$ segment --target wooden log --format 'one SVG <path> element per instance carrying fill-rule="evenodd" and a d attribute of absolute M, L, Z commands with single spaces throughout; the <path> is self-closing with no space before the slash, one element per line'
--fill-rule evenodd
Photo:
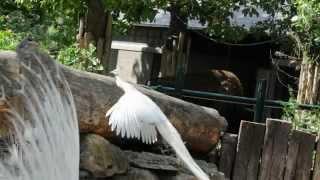
<path fill-rule="evenodd" d="M 89 132 L 99 134 L 111 140 L 117 140 L 115 133 L 113 133 L 108 125 L 108 121 L 105 117 L 105 114 L 110 107 L 116 102 L 123 93 L 115 84 L 114 79 L 106 76 L 80 71 L 61 66 L 65 76 L 70 85 L 75 100 L 81 132 Z M 221 131 L 225 130 L 227 124 L 224 118 L 214 109 L 203 107 L 174 98 L 152 90 L 137 86 L 138 89 L 152 98 L 157 103 L 180 133 L 183 139 L 191 150 L 201 153 L 207 153 L 214 147 L 219 140 Z M 51 58 L 45 54 L 36 52 L 39 59 L 49 68 L 54 66 Z M 0 52 L 0 61 L 4 71 L 6 70 L 8 52 Z M 32 59 L 35 52 L 26 50 L 24 53 L 28 60 Z M 15 59 L 16 55 L 10 51 L 10 54 L 11 59 Z M 25 61 L 23 57 L 21 61 Z"/>
<path fill-rule="evenodd" d="M 319 136 L 318 139 L 316 151 L 316 154 L 314 163 L 313 174 L 313 180 L 319 180 L 320 178 L 320 149 Z"/>
<path fill-rule="evenodd" d="M 315 145 L 315 141 L 316 137 L 314 135 L 300 131 L 294 130 L 296 131 L 293 131 L 291 139 L 289 145 L 287 160 L 286 169 L 285 173 L 284 180 L 310 180 L 311 178 L 311 171 L 313 160 L 313 154 Z"/>
<path fill-rule="evenodd" d="M 258 177 L 258 175 L 260 156 L 263 144 L 265 129 L 265 125 L 257 123 L 242 121 L 240 127 L 238 144 L 236 157 L 233 174 L 233 180 L 256 180 Z"/>
<path fill-rule="evenodd" d="M 231 179 L 232 175 L 233 164 L 234 164 L 236 152 L 238 136 L 234 134 L 227 133 L 222 137 L 221 148 L 221 153 L 219 163 L 219 171 L 223 172 L 225 176 L 227 179 Z"/>
<path fill-rule="evenodd" d="M 266 130 L 263 149 L 261 163 L 259 178 L 261 180 L 282 180 L 284 172 L 285 172 L 286 160 L 287 151 L 289 139 L 289 134 L 291 130 L 291 124 L 286 121 L 277 120 L 273 119 L 268 119 L 266 123 Z"/>

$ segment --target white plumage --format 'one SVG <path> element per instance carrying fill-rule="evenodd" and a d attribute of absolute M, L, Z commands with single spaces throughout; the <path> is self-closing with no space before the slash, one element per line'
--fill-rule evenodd
<path fill-rule="evenodd" d="M 112 108 L 106 113 L 106 117 L 110 116 L 109 119 L 109 125 L 111 125 L 112 131 L 116 131 L 117 135 L 121 135 L 122 137 L 133 138 L 141 139 L 144 143 L 153 143 L 157 141 L 157 130 L 161 135 L 175 151 L 177 153 L 178 157 L 182 159 L 189 169 L 201 180 L 209 180 L 209 178 L 194 161 L 185 146 L 180 136 L 180 135 L 164 114 L 156 104 L 148 97 L 140 92 L 136 89 L 130 84 L 120 79 L 117 75 L 117 70 L 113 71 L 116 76 L 116 82 L 117 86 L 121 88 L 124 92 L 124 94 Z"/>
<path fill-rule="evenodd" d="M 111 115 L 109 119 L 109 124 L 112 130 L 116 130 L 117 135 L 121 135 L 123 137 L 132 138 L 136 138 L 140 139 L 145 143 L 149 144 L 153 143 L 157 141 L 157 133 L 154 124 L 158 121 L 162 121 L 159 114 L 154 114 L 158 109 L 151 100 L 136 90 L 132 90 L 134 91 L 127 92 L 123 95 L 113 107 L 107 112 L 106 116 Z"/>

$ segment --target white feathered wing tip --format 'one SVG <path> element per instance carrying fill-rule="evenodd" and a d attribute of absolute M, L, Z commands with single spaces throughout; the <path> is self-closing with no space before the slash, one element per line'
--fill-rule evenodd
<path fill-rule="evenodd" d="M 149 114 L 144 114 L 145 109 L 141 101 L 136 99 L 137 93 L 133 92 L 131 93 L 126 93 L 119 99 L 117 103 L 110 108 L 106 114 L 106 117 L 109 117 L 109 125 L 111 126 L 111 130 L 116 132 L 117 135 L 121 135 L 121 137 L 132 138 L 136 138 L 147 144 L 151 144 L 157 142 L 157 132 L 153 123 L 152 122 L 153 117 L 148 115 Z"/>
<path fill-rule="evenodd" d="M 203 172 L 203 171 L 196 163 L 185 146 L 180 136 L 180 135 L 172 124 L 168 121 L 161 123 L 157 125 L 157 128 L 159 132 L 162 136 L 175 151 L 177 155 L 180 159 L 182 159 L 185 164 L 194 175 L 200 180 L 210 180 L 207 174 Z"/>
<path fill-rule="evenodd" d="M 117 83 L 125 92 L 123 96 L 118 100 L 118 102 L 111 107 L 106 114 L 106 117 L 109 117 L 109 125 L 111 125 L 111 130 L 114 131 L 115 130 L 117 135 L 121 135 L 122 137 L 142 139 L 143 142 L 148 143 L 154 143 L 157 139 L 157 133 L 156 128 L 162 136 L 175 151 L 177 153 L 178 157 L 182 159 L 186 165 L 195 176 L 201 180 L 209 180 L 209 178 L 195 162 L 186 148 L 178 132 L 170 122 L 161 110 L 151 99 L 135 89 L 129 84 L 118 79 L 117 78 Z"/>

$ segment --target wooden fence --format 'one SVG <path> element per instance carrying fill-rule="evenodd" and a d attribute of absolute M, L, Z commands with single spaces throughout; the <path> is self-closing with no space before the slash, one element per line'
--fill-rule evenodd
<path fill-rule="evenodd" d="M 219 162 L 219 170 L 225 173 L 225 175 L 228 179 L 237 180 L 320 180 L 320 143 L 316 143 L 316 136 L 311 134 L 292 129 L 292 124 L 286 121 L 272 119 L 268 119 L 266 124 L 255 123 L 242 120 L 240 128 L 239 135 L 229 134 L 225 134 L 222 139 L 220 159 Z"/>

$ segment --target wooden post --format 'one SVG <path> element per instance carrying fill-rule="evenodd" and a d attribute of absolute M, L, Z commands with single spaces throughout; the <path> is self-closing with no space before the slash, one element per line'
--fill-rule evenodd
<path fill-rule="evenodd" d="M 221 153 L 219 163 L 219 171 L 224 173 L 225 177 L 229 179 L 231 179 L 233 166 L 235 160 L 237 143 L 238 137 L 237 135 L 233 134 L 226 133 L 222 138 L 222 143 L 221 141 L 222 146 L 221 149 Z"/>
<path fill-rule="evenodd" d="M 313 180 L 319 180 L 320 178 L 320 144 L 319 139 L 318 139 L 316 151 L 315 162 L 314 160 L 313 176 Z"/>
<path fill-rule="evenodd" d="M 85 18 L 82 14 L 79 18 L 79 26 L 78 33 L 76 38 L 79 44 L 80 49 L 81 48 L 85 48 L 84 39 L 84 33 L 85 29 L 84 31 L 85 23 Z"/>
<path fill-rule="evenodd" d="M 104 68 L 104 73 L 107 73 L 108 71 L 108 66 L 111 52 L 112 36 L 112 16 L 110 12 L 108 12 L 110 11 L 106 12 L 107 20 L 106 24 L 105 37 L 104 48 L 102 60 L 102 64 Z"/>
<path fill-rule="evenodd" d="M 184 50 L 186 38 L 186 34 L 181 32 L 180 32 L 178 40 L 177 53 L 176 58 L 177 58 L 176 62 L 177 62 L 176 70 L 175 85 L 175 90 L 177 95 L 180 95 L 181 93 L 181 89 L 183 88 L 184 84 L 185 68 L 185 63 L 186 63 L 184 55 Z"/>
<path fill-rule="evenodd" d="M 234 167 L 233 178 L 235 180 L 256 180 L 258 177 L 259 164 L 261 151 L 263 144 L 265 130 L 265 126 L 262 124 L 245 121 L 242 121 L 240 127 L 238 144 L 236 158 Z"/>
<path fill-rule="evenodd" d="M 291 129 L 291 124 L 285 121 L 278 120 L 272 119 L 268 119 L 266 123 L 266 132 L 264 142 L 263 153 L 262 151 L 261 165 L 259 177 L 260 180 L 282 180 L 285 169 L 286 161 L 287 150 L 289 138 L 289 134 Z"/>
<path fill-rule="evenodd" d="M 263 80 L 259 80 L 257 84 L 256 91 L 256 104 L 254 116 L 254 121 L 257 122 L 264 122 L 264 109 L 266 85 L 266 81 L 264 78 Z"/>
<path fill-rule="evenodd" d="M 291 141 L 289 142 L 289 146 L 287 160 L 285 175 L 284 180 L 293 180 L 291 179 L 300 180 L 310 180 L 313 157 L 313 153 L 315 145 L 315 141 L 316 137 L 314 135 L 310 134 L 300 131 L 294 130 L 292 134 Z"/>
<path fill-rule="evenodd" d="M 266 79 L 266 88 L 265 99 L 274 99 L 276 93 L 275 92 L 277 80 L 277 76 L 276 72 L 272 69 L 264 68 L 259 68 L 257 72 L 257 79 Z M 271 108 L 265 108 L 264 111 L 264 117 L 268 118 L 272 117 L 272 113 L 275 111 Z"/>

